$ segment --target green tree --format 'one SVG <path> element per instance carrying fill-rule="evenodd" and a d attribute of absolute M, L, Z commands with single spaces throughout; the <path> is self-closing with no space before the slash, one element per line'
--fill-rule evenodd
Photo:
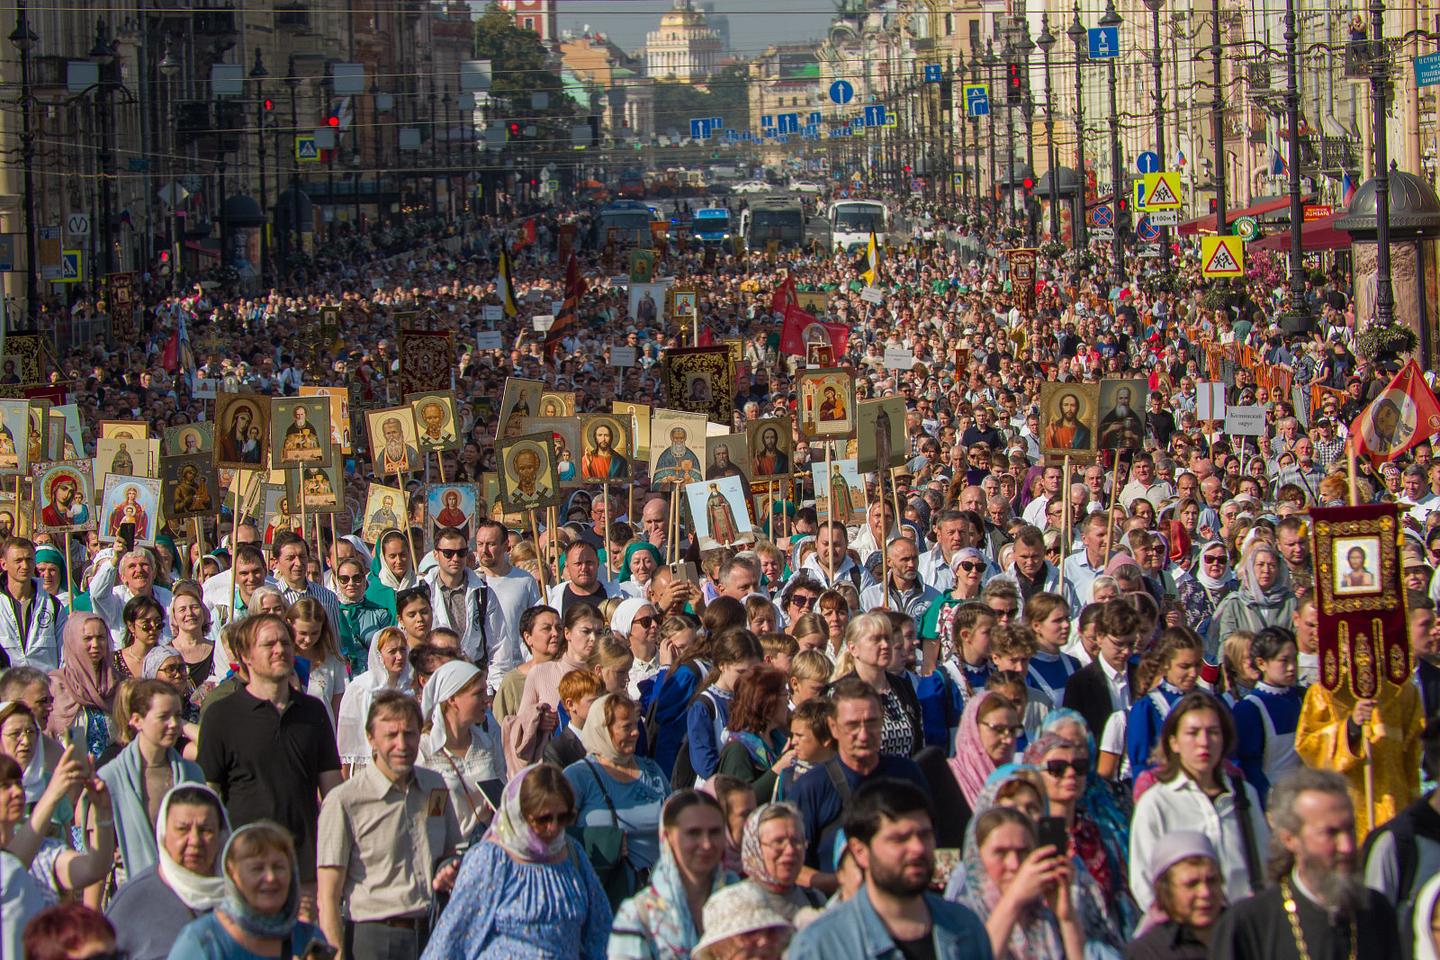
<path fill-rule="evenodd" d="M 474 25 L 474 54 L 477 59 L 490 60 L 492 76 L 490 96 L 511 102 L 513 117 L 523 120 L 533 118 L 556 121 L 573 116 L 575 105 L 563 89 L 558 70 L 549 60 L 548 53 L 535 32 L 517 27 L 512 16 L 492 3 Z M 532 108 L 532 96 L 535 92 L 548 95 L 548 106 L 541 108 Z"/>
<path fill-rule="evenodd" d="M 721 116 L 726 127 L 743 130 L 749 127 L 748 83 L 748 70 L 744 64 L 727 66 L 712 77 L 703 88 L 689 84 L 674 82 L 656 82 L 655 87 L 655 122 L 657 131 L 664 133 L 674 129 L 684 136 L 689 134 L 691 118 Z"/>

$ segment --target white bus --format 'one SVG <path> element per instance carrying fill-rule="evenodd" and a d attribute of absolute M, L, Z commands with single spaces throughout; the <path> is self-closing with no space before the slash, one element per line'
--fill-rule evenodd
<path fill-rule="evenodd" d="M 866 247 L 873 231 L 877 244 L 884 244 L 890 217 L 888 209 L 883 202 L 872 200 L 841 200 L 830 205 L 829 214 L 832 230 L 832 246 L 847 252 Z"/>

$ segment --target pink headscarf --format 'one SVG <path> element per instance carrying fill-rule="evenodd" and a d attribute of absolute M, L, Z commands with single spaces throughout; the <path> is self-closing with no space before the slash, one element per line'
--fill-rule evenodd
<path fill-rule="evenodd" d="M 71 725 L 84 706 L 109 711 L 117 682 L 112 669 L 108 626 L 105 634 L 107 650 L 98 667 L 92 664 L 83 640 L 85 626 L 92 621 L 104 622 L 102 618 L 92 613 L 81 612 L 70 615 L 62 631 L 62 666 L 50 674 L 52 695 L 55 703 L 46 731 L 59 738 Z"/>
<path fill-rule="evenodd" d="M 992 691 L 983 691 L 970 699 L 963 712 L 956 735 L 954 755 L 948 761 L 953 774 L 968 804 L 973 807 L 987 780 L 996 768 L 996 764 L 985 751 L 979 732 L 979 721 L 982 705 L 989 699 L 998 695 Z"/>
<path fill-rule="evenodd" d="M 1129 564 L 1135 564 L 1136 562 L 1130 554 L 1121 552 L 1116 554 L 1109 560 L 1104 569 L 1104 575 L 1113 576 L 1120 567 Z"/>

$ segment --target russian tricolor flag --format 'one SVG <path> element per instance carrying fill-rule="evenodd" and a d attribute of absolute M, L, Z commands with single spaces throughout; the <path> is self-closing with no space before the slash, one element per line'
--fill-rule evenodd
<path fill-rule="evenodd" d="M 1342 202 L 1347 208 L 1350 204 L 1356 191 L 1356 185 L 1347 171 L 1342 171 L 1341 189 L 1342 197 Z"/>

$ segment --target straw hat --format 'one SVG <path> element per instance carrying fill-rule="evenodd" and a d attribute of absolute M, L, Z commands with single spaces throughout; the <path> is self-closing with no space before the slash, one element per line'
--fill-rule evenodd
<path fill-rule="evenodd" d="M 693 950 L 691 955 L 698 960 L 705 960 L 710 948 L 734 936 L 770 929 L 791 930 L 792 924 L 771 906 L 768 895 L 753 883 L 741 882 L 718 891 L 709 898 L 703 910 L 704 934 Z"/>

